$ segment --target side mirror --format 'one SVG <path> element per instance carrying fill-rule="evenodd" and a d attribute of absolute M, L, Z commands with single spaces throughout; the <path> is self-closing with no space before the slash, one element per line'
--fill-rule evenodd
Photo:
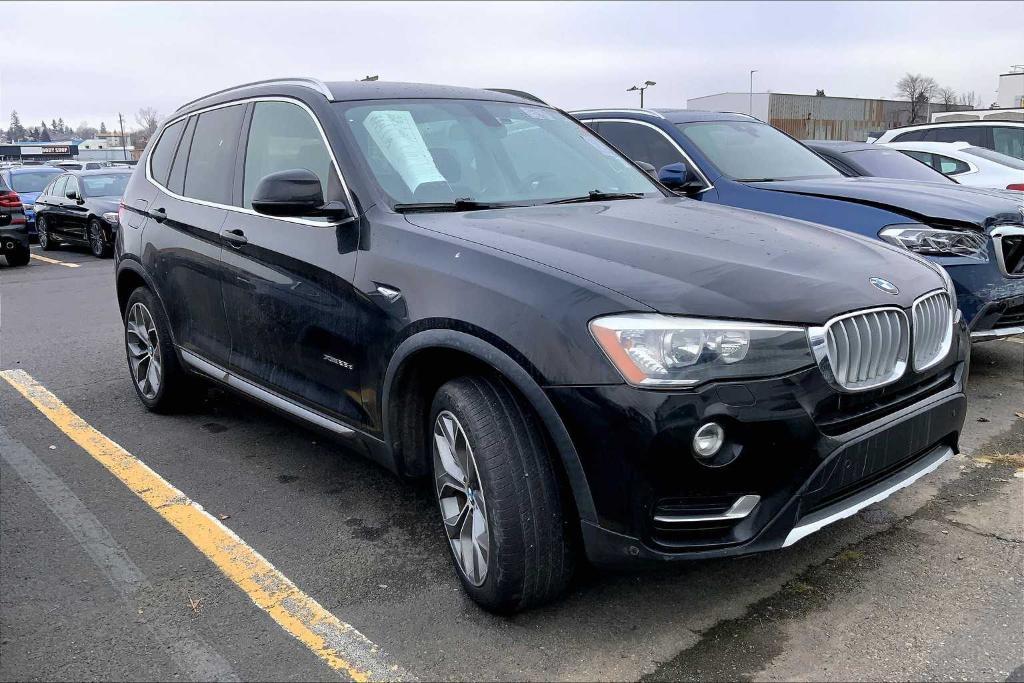
<path fill-rule="evenodd" d="M 331 202 L 325 204 L 322 187 L 318 175 L 306 169 L 291 169 L 270 174 L 261 179 L 255 188 L 252 198 L 252 207 L 257 213 L 277 217 L 324 217 L 336 220 L 341 220 L 352 217 L 348 208 L 343 202 Z"/>
<path fill-rule="evenodd" d="M 65 194 L 66 198 L 70 200 L 81 202 L 82 199 L 77 191 L 73 190 L 67 190 Z"/>
<path fill-rule="evenodd" d="M 654 165 L 646 162 L 640 161 L 634 161 L 635 164 L 652 177 L 657 178 L 657 173 L 656 169 Z"/>
<path fill-rule="evenodd" d="M 684 192 L 689 193 L 698 191 L 704 187 L 703 183 L 691 169 L 685 164 L 681 162 L 669 164 L 661 168 L 658 174 L 658 180 L 668 188 L 678 192 Z"/>

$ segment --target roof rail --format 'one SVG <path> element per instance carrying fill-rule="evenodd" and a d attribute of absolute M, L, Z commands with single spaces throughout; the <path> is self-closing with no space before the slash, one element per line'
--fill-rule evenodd
<path fill-rule="evenodd" d="M 547 105 L 547 103 L 540 98 L 530 93 L 520 90 L 500 88 L 485 88 L 485 90 L 519 97 L 542 104 Z"/>
<path fill-rule="evenodd" d="M 595 109 L 575 110 L 567 112 L 574 115 L 578 114 L 610 112 L 617 113 L 639 113 L 651 115 L 662 119 L 666 118 L 664 115 L 656 111 L 648 109 L 620 108 L 610 108 L 606 109 Z"/>
<path fill-rule="evenodd" d="M 292 85 L 309 88 L 318 92 L 323 95 L 329 100 L 333 99 L 333 94 L 325 83 L 315 78 L 299 77 L 292 77 L 290 78 L 278 78 L 261 80 L 237 85 L 210 93 L 194 99 L 180 106 L 175 112 L 176 113 L 189 106 L 207 98 L 248 87 L 270 84 Z"/>

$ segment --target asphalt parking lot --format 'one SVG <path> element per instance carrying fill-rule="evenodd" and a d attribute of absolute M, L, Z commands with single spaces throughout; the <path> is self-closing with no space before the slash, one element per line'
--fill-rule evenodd
<path fill-rule="evenodd" d="M 357 628 L 374 646 L 353 656 L 377 658 L 391 675 L 422 679 L 583 680 L 839 680 L 884 679 L 1024 680 L 1024 338 L 978 344 L 973 351 L 969 415 L 960 455 L 914 486 L 783 551 L 743 559 L 696 563 L 629 574 L 581 573 L 566 600 L 508 619 L 483 613 L 464 595 L 451 569 L 431 497 L 422 488 L 405 482 L 320 436 L 213 388 L 202 391 L 188 413 L 163 417 L 146 412 L 136 398 L 126 370 L 111 262 L 69 249 L 42 254 L 34 246 L 30 266 L 14 269 L 0 262 L 0 370 L 5 378 L 30 377 L 98 432 L 125 449 L 219 521 L 297 587 L 282 603 L 307 595 L 345 627 Z M 116 679 L 336 680 L 362 672 L 339 665 L 310 642 L 281 627 L 285 621 L 243 587 L 189 537 L 127 487 L 90 451 L 76 443 L 73 429 L 48 418 L 9 381 L 0 381 L 0 674 L 3 680 Z"/>

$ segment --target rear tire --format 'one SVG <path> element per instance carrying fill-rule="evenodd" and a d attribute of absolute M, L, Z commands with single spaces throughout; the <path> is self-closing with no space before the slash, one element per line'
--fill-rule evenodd
<path fill-rule="evenodd" d="M 169 332 L 169 326 L 162 307 L 152 292 L 147 287 L 138 287 L 131 294 L 126 304 L 124 318 L 126 354 L 132 383 L 140 400 L 151 411 L 161 413 L 173 412 L 183 404 L 190 387 L 189 376 L 180 363 Z"/>
<path fill-rule="evenodd" d="M 433 401 L 428 437 L 434 463 L 434 485 L 456 571 L 468 595 L 483 608 L 497 613 L 511 613 L 552 601 L 564 592 L 573 572 L 574 565 L 561 488 L 549 448 L 538 419 L 504 380 L 483 376 L 466 376 L 448 382 L 439 389 Z"/>
<path fill-rule="evenodd" d="M 57 248 L 57 244 L 52 238 L 49 233 L 47 219 L 43 216 L 37 216 L 36 222 L 37 238 L 38 242 L 42 250 L 46 251 L 50 251 Z"/>
<path fill-rule="evenodd" d="M 88 228 L 88 236 L 90 248 L 93 255 L 98 258 L 106 258 L 110 256 L 111 252 L 111 247 L 105 238 L 102 226 L 99 220 L 95 218 L 89 221 Z"/>
<path fill-rule="evenodd" d="M 20 248 L 6 254 L 6 259 L 9 266 L 26 266 L 30 261 L 30 250 L 26 247 L 22 249 Z"/>

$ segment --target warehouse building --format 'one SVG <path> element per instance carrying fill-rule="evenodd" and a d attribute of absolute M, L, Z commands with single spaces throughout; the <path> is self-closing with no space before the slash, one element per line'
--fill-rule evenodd
<path fill-rule="evenodd" d="M 687 108 L 692 110 L 725 111 L 748 113 L 780 129 L 798 139 L 865 141 L 869 136 L 910 123 L 910 103 L 906 101 L 838 97 L 781 93 L 739 93 L 733 92 L 688 99 Z M 970 109 L 960 105 L 946 106 L 930 102 L 926 107 L 927 115 L 933 112 Z"/>
<path fill-rule="evenodd" d="M 30 141 L 8 144 L 0 144 L 0 161 L 36 161 L 41 162 L 66 159 L 74 159 L 79 152 L 77 141 L 39 142 Z"/>

